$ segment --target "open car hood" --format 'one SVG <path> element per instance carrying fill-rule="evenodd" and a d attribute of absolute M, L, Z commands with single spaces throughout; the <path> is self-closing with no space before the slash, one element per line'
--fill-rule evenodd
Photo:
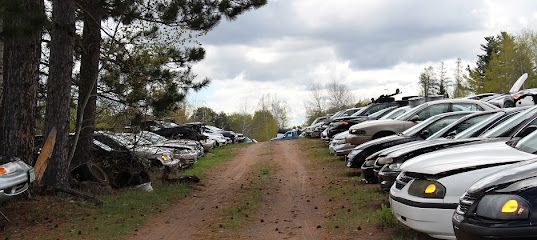
<path fill-rule="evenodd" d="M 431 175 L 457 170 L 469 168 L 474 168 L 485 165 L 492 165 L 506 163 L 517 162 L 537 157 L 536 155 L 530 154 L 516 149 L 506 144 L 505 141 L 492 142 L 473 144 L 445 149 L 418 156 L 407 161 L 401 166 L 402 171 L 413 172 Z"/>
<path fill-rule="evenodd" d="M 509 92 L 510 93 L 512 94 L 517 92 L 520 91 L 521 88 L 527 79 L 528 78 L 528 74 L 526 73 L 524 73 L 513 85 Z"/>

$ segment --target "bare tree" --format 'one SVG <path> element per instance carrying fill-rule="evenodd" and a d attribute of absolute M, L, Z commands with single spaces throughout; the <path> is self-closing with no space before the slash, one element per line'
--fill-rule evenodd
<path fill-rule="evenodd" d="M 430 66 L 425 68 L 424 69 L 420 74 L 419 81 L 419 85 L 421 89 L 421 93 L 423 96 L 427 96 L 435 94 L 436 90 L 437 82 L 434 75 L 434 67 Z"/>
<path fill-rule="evenodd" d="M 464 81 L 465 77 L 464 69 L 463 67 L 461 58 L 458 58 L 456 62 L 456 66 L 454 74 L 454 81 L 455 79 L 453 90 L 453 97 L 457 98 L 459 97 L 463 97 L 468 94 L 467 93 L 467 88 Z"/>
<path fill-rule="evenodd" d="M 288 106 L 286 101 L 278 98 L 274 95 L 270 103 L 270 109 L 272 114 L 277 121 L 280 129 L 284 129 L 287 127 L 288 121 Z"/>
<path fill-rule="evenodd" d="M 328 106 L 332 109 L 340 109 L 353 105 L 354 99 L 354 97 L 352 93 L 348 87 L 344 84 L 335 81 L 328 83 L 326 86 L 327 97 L 328 101 Z"/>

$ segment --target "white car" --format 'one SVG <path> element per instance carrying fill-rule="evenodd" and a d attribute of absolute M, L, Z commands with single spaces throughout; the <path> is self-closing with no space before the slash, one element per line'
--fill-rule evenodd
<path fill-rule="evenodd" d="M 330 142 L 329 147 L 329 151 L 333 154 L 339 156 L 344 156 L 348 154 L 353 150 L 355 146 L 351 144 L 346 142 L 346 138 L 349 134 L 348 130 L 341 133 L 336 134 Z"/>
<path fill-rule="evenodd" d="M 396 183 L 390 188 L 390 201 L 393 213 L 399 221 L 407 226 L 436 238 L 447 239 L 455 239 L 452 223 L 452 217 L 459 202 L 459 199 L 472 184 L 494 172 L 507 168 L 514 163 L 535 158 L 535 155 L 526 150 L 524 143 L 530 140 L 537 140 L 537 131 L 521 139 L 516 145 L 514 140 L 509 141 L 501 140 L 491 142 L 471 144 L 438 151 L 416 157 L 407 161 L 401 166 L 402 172 L 397 178 Z M 535 129 L 530 125 L 527 129 Z"/>

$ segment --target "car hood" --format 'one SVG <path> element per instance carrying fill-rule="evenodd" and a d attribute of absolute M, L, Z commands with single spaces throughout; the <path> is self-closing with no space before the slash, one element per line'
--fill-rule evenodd
<path fill-rule="evenodd" d="M 527 188 L 537 187 L 537 159 L 534 158 L 530 160 L 511 165 L 509 169 L 505 169 L 498 172 L 492 174 L 480 180 L 471 186 L 467 191 L 472 194 L 479 192 L 484 192 L 492 188 L 501 186 L 502 188 L 498 190 L 505 192 L 512 192 Z"/>
<path fill-rule="evenodd" d="M 383 149 L 375 153 L 371 154 L 368 158 L 369 159 L 375 159 L 378 157 L 384 157 L 391 153 L 392 152 L 402 148 L 407 148 L 407 147 L 422 143 L 425 140 L 418 140 L 410 141 L 410 138 L 409 141 L 406 141 L 402 143 Z"/>
<path fill-rule="evenodd" d="M 136 148 L 132 149 L 136 152 L 143 152 L 151 154 L 158 154 L 169 153 L 171 152 L 170 149 L 162 147 L 152 146 L 136 146 Z"/>
<path fill-rule="evenodd" d="M 535 155 L 520 151 L 506 144 L 505 140 L 496 142 L 491 142 L 467 145 L 442 150 L 418 156 L 407 161 L 401 166 L 402 171 L 429 174 L 433 175 L 445 172 L 468 168 L 473 168 L 484 165 L 490 165 L 520 161 L 530 159 L 536 157 Z"/>
<path fill-rule="evenodd" d="M 361 129 L 373 127 L 382 126 L 396 126 L 400 125 L 407 124 L 407 121 L 394 120 L 390 119 L 383 119 L 381 120 L 371 120 L 360 123 L 357 124 L 350 127 L 350 129 Z"/>
<path fill-rule="evenodd" d="M 413 152 L 422 150 L 427 148 L 436 147 L 445 147 L 445 148 L 458 145 L 475 142 L 483 142 L 494 141 L 493 139 L 475 138 L 469 138 L 465 139 L 438 139 L 423 141 L 416 142 L 412 142 L 412 144 L 399 145 L 399 148 L 396 148 L 389 152 L 385 152 L 385 155 L 388 155 L 388 157 L 396 158 L 407 154 Z M 500 141 L 498 138 L 496 141 Z"/>
<path fill-rule="evenodd" d="M 354 148 L 355 150 L 368 148 L 369 147 L 382 144 L 405 139 L 409 138 L 409 137 L 402 135 L 391 135 L 389 136 L 388 136 L 372 140 L 359 145 Z"/>

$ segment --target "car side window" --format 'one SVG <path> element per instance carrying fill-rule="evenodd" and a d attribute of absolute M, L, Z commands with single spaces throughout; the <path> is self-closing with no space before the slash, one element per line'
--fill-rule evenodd
<path fill-rule="evenodd" d="M 453 103 L 452 106 L 452 111 L 483 111 L 484 109 L 480 106 L 476 104 L 470 103 Z"/>
<path fill-rule="evenodd" d="M 462 116 L 454 115 L 452 116 L 446 117 L 433 123 L 428 126 L 427 126 L 426 130 L 427 130 L 429 134 L 433 134 L 445 127 L 454 122 Z"/>
<path fill-rule="evenodd" d="M 445 103 L 440 103 L 442 104 L 437 104 L 429 106 L 422 110 L 417 114 L 419 117 L 420 121 L 422 121 L 431 117 L 439 114 L 448 112 L 449 108 L 449 104 Z"/>

